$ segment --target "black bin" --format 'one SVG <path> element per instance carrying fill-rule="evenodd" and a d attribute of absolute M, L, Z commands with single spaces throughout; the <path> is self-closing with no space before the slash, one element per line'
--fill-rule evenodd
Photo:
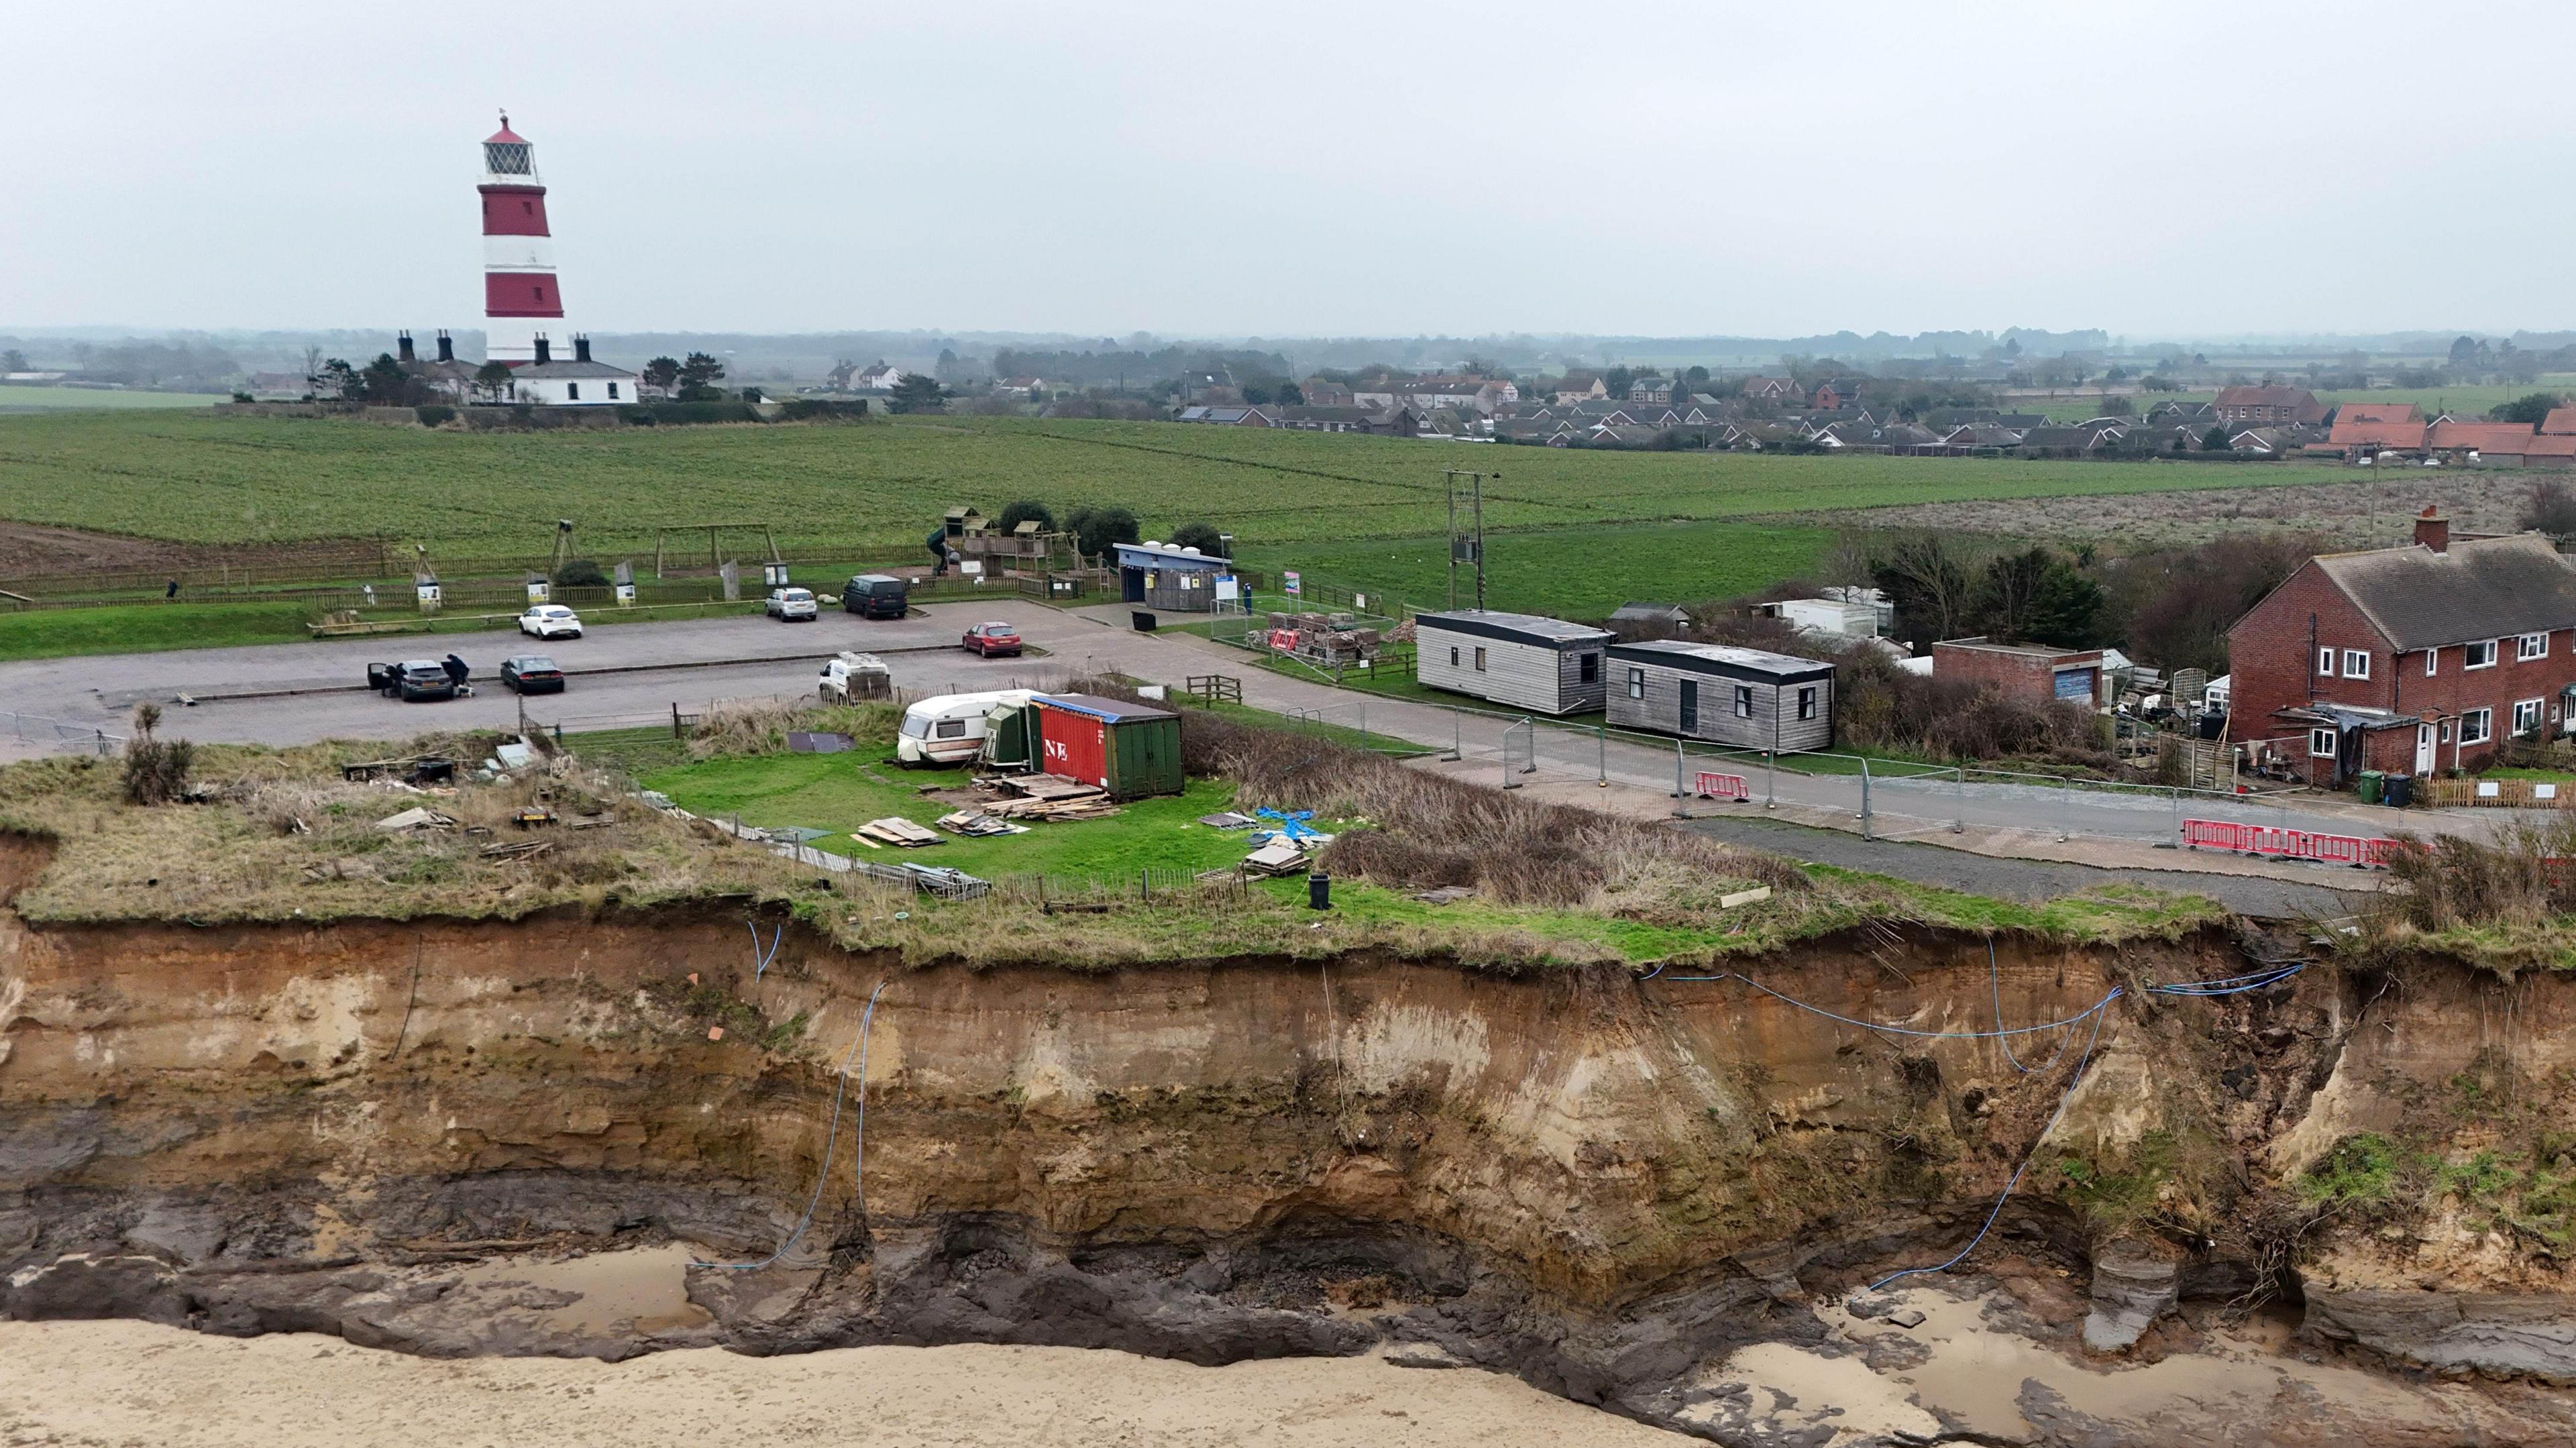
<path fill-rule="evenodd" d="M 1327 873 L 1315 872 L 1308 875 L 1309 907 L 1315 910 L 1330 910 L 1330 877 Z"/>
<path fill-rule="evenodd" d="M 2216 740 L 2221 737 L 2225 727 L 2227 715 L 2221 713 L 2204 713 L 2198 721 L 2198 734 L 2202 740 Z"/>
<path fill-rule="evenodd" d="M 2386 776 L 2384 781 L 2382 802 L 2391 807 L 2404 808 L 2411 804 L 2413 777 L 2407 774 L 2392 774 Z"/>
<path fill-rule="evenodd" d="M 1139 632 L 1154 632 L 1157 627 L 1157 615 L 1150 611 L 1139 610 L 1130 612 L 1133 630 Z"/>

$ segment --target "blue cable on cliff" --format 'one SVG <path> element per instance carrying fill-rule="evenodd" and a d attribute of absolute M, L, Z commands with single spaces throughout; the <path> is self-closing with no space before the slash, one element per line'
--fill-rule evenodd
<path fill-rule="evenodd" d="M 778 926 L 771 941 L 764 951 L 759 938 L 756 921 L 747 918 L 746 922 L 754 945 L 756 958 L 755 983 L 761 979 L 783 941 L 784 921 Z"/>
<path fill-rule="evenodd" d="M 824 1152 L 818 1167 L 814 1191 L 796 1226 L 769 1256 L 756 1262 L 726 1263 L 695 1260 L 691 1266 L 730 1270 L 756 1270 L 770 1266 L 800 1239 L 811 1223 L 829 1176 L 837 1138 L 837 1127 L 850 1078 L 849 1069 L 854 1056 L 858 1065 L 860 1093 L 854 1129 L 854 1191 L 863 1184 L 863 1163 L 867 1045 L 875 1009 L 886 983 L 880 980 L 868 999 L 859 1032 L 841 1066 Z M 863 1193 L 856 1198 L 864 1212 Z"/>

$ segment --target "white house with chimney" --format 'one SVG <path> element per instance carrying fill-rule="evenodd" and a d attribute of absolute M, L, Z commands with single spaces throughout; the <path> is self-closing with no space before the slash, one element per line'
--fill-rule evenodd
<path fill-rule="evenodd" d="M 592 360 L 587 336 L 573 338 L 574 355 L 569 361 L 554 358 L 549 339 L 541 333 L 534 338 L 534 360 L 512 367 L 507 401 L 522 404 L 577 407 L 629 405 L 640 400 L 636 373 Z"/>

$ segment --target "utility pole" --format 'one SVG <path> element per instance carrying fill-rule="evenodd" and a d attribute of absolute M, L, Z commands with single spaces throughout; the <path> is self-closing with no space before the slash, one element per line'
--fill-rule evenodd
<path fill-rule="evenodd" d="M 1474 603 L 1477 610 L 1484 610 L 1486 580 L 1481 507 L 1482 485 L 1489 477 L 1498 481 L 1501 474 L 1451 469 L 1443 471 L 1447 486 L 1449 516 L 1449 540 L 1448 607 L 1454 609 L 1457 601 L 1456 570 L 1463 555 L 1474 569 Z M 1469 482 L 1471 518 L 1469 535 L 1462 541 L 1457 524 L 1457 489 L 1461 477 Z"/>

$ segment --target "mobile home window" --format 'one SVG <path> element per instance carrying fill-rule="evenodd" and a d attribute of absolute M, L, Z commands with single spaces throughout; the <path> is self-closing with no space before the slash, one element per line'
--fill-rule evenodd
<path fill-rule="evenodd" d="M 2492 710 L 2483 708 L 2462 713 L 2459 720 L 2459 742 L 2464 745 L 2483 743 L 2491 738 Z"/>
<path fill-rule="evenodd" d="M 1818 701 L 1818 690 L 1814 685 L 1799 688 L 1797 702 L 1797 717 L 1803 721 L 1815 719 Z"/>
<path fill-rule="evenodd" d="M 2546 657 L 2548 650 L 2548 634 L 2544 632 L 2524 634 L 2517 638 L 2517 661 L 2528 661 Z"/>
<path fill-rule="evenodd" d="M 1449 650 L 1449 665 L 1453 668 L 1459 667 L 1461 660 L 1461 655 L 1459 646 L 1452 646 Z"/>
<path fill-rule="evenodd" d="M 941 739 L 951 739 L 965 737 L 967 720 L 961 719 L 941 719 L 935 723 L 934 737 Z"/>
<path fill-rule="evenodd" d="M 2497 641 L 2492 639 L 2464 644 L 2464 669 L 2473 670 L 2494 666 L 2497 659 Z"/>
<path fill-rule="evenodd" d="M 1750 686 L 1739 685 L 1734 687 L 1734 715 L 1739 718 L 1749 718 L 1753 717 L 1754 691 Z"/>
<path fill-rule="evenodd" d="M 2335 673 L 2335 650 L 2330 647 L 2320 647 L 2317 652 L 2317 671 L 2321 676 L 2332 677 Z"/>
<path fill-rule="evenodd" d="M 2543 702 L 2540 698 L 2516 702 L 2513 707 L 2513 731 L 2518 734 L 2536 731 L 2541 721 Z"/>
<path fill-rule="evenodd" d="M 2371 655 L 2366 651 L 2346 649 L 2342 653 L 2342 670 L 2345 677 L 2356 679 L 2369 679 L 2371 671 Z"/>
<path fill-rule="evenodd" d="M 1483 646 L 1475 646 L 1473 652 L 1473 666 L 1475 671 L 1484 672 L 1487 668 L 1487 649 Z"/>
<path fill-rule="evenodd" d="M 1632 667 L 1627 670 L 1626 685 L 1627 696 L 1633 699 L 1643 699 L 1645 694 L 1646 671 L 1639 667 Z"/>
<path fill-rule="evenodd" d="M 1585 684 L 1597 682 L 1599 678 L 1600 654 L 1587 652 L 1579 655 L 1579 681 Z"/>
<path fill-rule="evenodd" d="M 2316 728 L 2311 730 L 2309 742 L 2309 752 L 2312 758 L 2330 759 L 2335 757 L 2337 740 L 2335 731 L 2329 728 Z"/>

